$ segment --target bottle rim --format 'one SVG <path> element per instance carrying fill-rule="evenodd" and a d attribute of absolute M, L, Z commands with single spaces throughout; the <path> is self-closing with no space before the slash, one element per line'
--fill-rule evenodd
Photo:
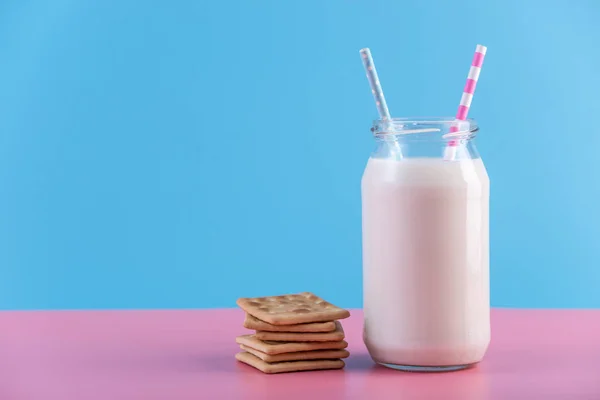
<path fill-rule="evenodd" d="M 390 139 L 391 137 L 407 139 L 423 139 L 426 137 L 429 139 L 435 138 L 446 141 L 451 140 L 468 140 L 474 138 L 479 128 L 475 119 L 458 120 L 454 117 L 405 117 L 403 118 L 379 119 L 373 121 L 372 132 L 376 138 L 385 138 Z"/>

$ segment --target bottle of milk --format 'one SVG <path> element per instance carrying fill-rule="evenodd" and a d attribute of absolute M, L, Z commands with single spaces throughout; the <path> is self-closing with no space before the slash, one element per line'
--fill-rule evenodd
<path fill-rule="evenodd" d="M 373 128 L 376 146 L 367 164 L 362 180 L 363 268 L 364 288 L 364 341 L 373 360 L 385 366 L 403 370 L 432 371 L 461 369 L 481 362 L 490 341 L 489 252 L 489 177 L 474 144 L 477 127 L 475 120 L 457 121 L 453 118 L 430 118 L 426 119 L 393 119 L 389 121 L 376 121 Z"/>

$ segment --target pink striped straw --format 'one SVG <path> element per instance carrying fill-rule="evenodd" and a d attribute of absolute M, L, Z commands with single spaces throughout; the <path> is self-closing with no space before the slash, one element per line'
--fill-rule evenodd
<path fill-rule="evenodd" d="M 482 45 L 477 45 L 476 49 L 469 72 L 465 87 L 464 88 L 459 107 L 455 118 L 462 121 L 466 120 L 481 70 L 487 49 L 488 48 Z M 458 145 L 458 140 L 452 140 L 447 144 L 451 147 L 454 147 Z M 458 132 L 459 128 L 455 126 L 450 128 L 450 132 Z"/>

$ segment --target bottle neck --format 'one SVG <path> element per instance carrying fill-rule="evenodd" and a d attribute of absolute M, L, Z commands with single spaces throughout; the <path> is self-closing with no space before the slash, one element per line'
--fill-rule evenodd
<path fill-rule="evenodd" d="M 371 158 L 403 159 L 408 158 L 443 158 L 453 160 L 471 159 L 480 158 L 474 143 L 475 136 L 478 129 L 475 120 L 457 120 L 451 117 L 441 118 L 395 118 L 388 120 L 381 120 L 375 121 L 372 130 L 375 136 L 376 146 Z"/>
<path fill-rule="evenodd" d="M 448 141 L 432 140 L 402 140 L 392 136 L 388 138 L 376 138 L 376 145 L 371 157 L 382 159 L 393 159 L 398 160 L 408 158 L 448 158 L 448 151 L 452 151 L 452 160 L 478 159 L 480 157 L 473 139 L 463 140 L 457 141 L 456 145 L 451 147 Z"/>

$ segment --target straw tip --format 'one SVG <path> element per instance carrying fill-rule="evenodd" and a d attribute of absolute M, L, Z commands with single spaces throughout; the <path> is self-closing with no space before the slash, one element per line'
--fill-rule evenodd
<path fill-rule="evenodd" d="M 484 55 L 485 55 L 487 51 L 487 47 L 482 45 L 478 44 L 476 48 L 476 52 L 480 53 Z"/>
<path fill-rule="evenodd" d="M 360 51 L 361 54 L 365 53 L 369 53 L 370 51 L 370 49 L 368 48 L 362 48 Z"/>

